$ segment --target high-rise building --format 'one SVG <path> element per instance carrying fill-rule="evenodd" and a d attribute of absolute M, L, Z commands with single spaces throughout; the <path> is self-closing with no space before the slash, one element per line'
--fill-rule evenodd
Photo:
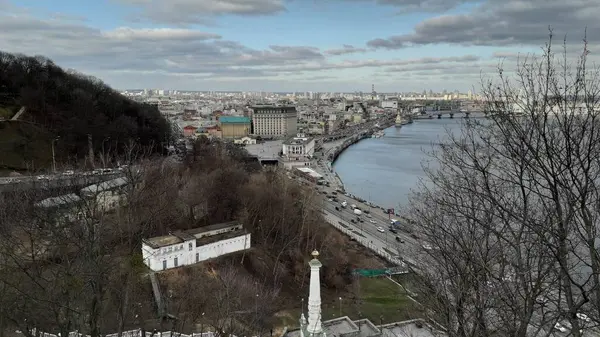
<path fill-rule="evenodd" d="M 297 112 L 295 106 L 260 105 L 252 107 L 253 112 L 252 117 L 253 134 L 263 137 L 288 137 L 297 134 Z"/>

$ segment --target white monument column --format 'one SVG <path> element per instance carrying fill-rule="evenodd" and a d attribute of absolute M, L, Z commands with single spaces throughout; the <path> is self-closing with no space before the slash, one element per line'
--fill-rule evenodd
<path fill-rule="evenodd" d="M 313 259 L 309 263 L 311 271 L 310 280 L 310 287 L 308 303 L 308 319 L 307 330 L 308 334 L 322 334 L 321 315 L 321 306 L 320 283 L 320 269 L 322 265 L 318 258 L 319 254 L 316 250 L 312 252 Z"/>

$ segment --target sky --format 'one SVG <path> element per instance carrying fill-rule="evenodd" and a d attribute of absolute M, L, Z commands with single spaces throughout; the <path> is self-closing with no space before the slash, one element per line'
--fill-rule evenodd
<path fill-rule="evenodd" d="M 549 26 L 560 50 L 566 36 L 567 56 L 575 60 L 582 49 L 586 30 L 590 57 L 600 60 L 595 52 L 600 41 L 600 0 L 252 0 L 0 0 L 0 51 L 47 57 L 59 66 L 97 77 L 115 89 L 143 89 L 304 92 L 370 92 L 373 84 L 377 92 L 478 90 L 482 78 L 493 78 L 501 64 L 504 72 L 512 74 L 524 57 L 540 53 L 549 36 Z"/>

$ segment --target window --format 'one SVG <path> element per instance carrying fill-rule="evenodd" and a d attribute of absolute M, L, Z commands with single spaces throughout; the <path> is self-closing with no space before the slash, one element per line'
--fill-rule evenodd
<path fill-rule="evenodd" d="M 162 262 L 162 268 L 163 270 L 167 269 L 167 262 L 168 261 L 164 260 Z"/>
<path fill-rule="evenodd" d="M 199 253 L 196 253 L 196 262 L 199 262 Z"/>
<path fill-rule="evenodd" d="M 174 260 L 174 267 L 178 267 L 178 257 L 175 257 Z"/>
<path fill-rule="evenodd" d="M 190 241 L 189 246 L 189 251 L 192 251 L 193 247 L 193 245 Z"/>

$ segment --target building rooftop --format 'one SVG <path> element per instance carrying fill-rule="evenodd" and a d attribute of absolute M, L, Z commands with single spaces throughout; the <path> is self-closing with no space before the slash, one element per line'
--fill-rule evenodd
<path fill-rule="evenodd" d="M 288 145 L 301 145 L 306 144 L 313 140 L 313 138 L 309 137 L 302 137 L 294 136 L 287 139 L 283 142 L 283 144 Z"/>
<path fill-rule="evenodd" d="M 302 172 L 302 173 L 310 175 L 311 177 L 319 179 L 323 177 L 323 176 L 319 174 L 315 171 L 312 169 L 305 167 L 299 167 L 296 169 Z"/>
<path fill-rule="evenodd" d="M 183 231 L 177 231 L 167 235 L 145 239 L 143 240 L 146 244 L 155 249 L 176 244 L 182 243 L 186 241 L 203 239 L 203 243 L 207 243 L 215 239 L 210 235 L 202 235 L 210 232 L 229 228 L 240 227 L 243 225 L 238 222 L 234 221 L 232 222 L 222 223 L 213 225 L 205 226 Z M 239 233 L 239 229 L 228 232 L 223 233 Z"/>
<path fill-rule="evenodd" d="M 147 239 L 144 240 L 144 242 L 153 248 L 158 248 L 173 245 L 178 243 L 182 243 L 185 241 L 180 238 L 174 235 L 165 235 L 163 236 L 155 237 Z"/>
<path fill-rule="evenodd" d="M 239 116 L 222 116 L 218 119 L 221 124 L 225 123 L 226 124 L 247 124 L 251 123 L 251 121 L 249 117 Z"/>
<path fill-rule="evenodd" d="M 270 109 L 268 108 L 275 109 L 295 109 L 295 106 L 291 105 L 257 105 L 250 107 L 253 109 Z"/>
<path fill-rule="evenodd" d="M 282 149 L 282 143 L 281 139 L 276 141 L 269 141 L 262 143 L 246 145 L 246 150 L 252 155 L 254 155 L 260 158 L 279 158 L 279 153 Z"/>
<path fill-rule="evenodd" d="M 79 196 L 73 193 L 68 194 L 44 199 L 34 205 L 40 207 L 48 208 L 57 207 L 74 203 L 83 200 Z"/>
<path fill-rule="evenodd" d="M 434 337 L 445 336 L 444 332 L 434 329 L 433 327 L 422 320 L 418 319 L 414 319 L 416 320 L 405 321 L 394 323 L 384 325 L 380 327 L 383 337 L 411 336 L 416 337 Z M 417 324 L 419 322 L 422 324 Z"/>
<path fill-rule="evenodd" d="M 222 223 L 206 226 L 196 228 L 188 230 L 184 232 L 195 237 L 199 236 L 199 235 L 204 233 L 236 226 L 240 225 L 242 224 L 236 221 L 229 221 L 231 222 Z"/>
<path fill-rule="evenodd" d="M 91 185 L 84 188 L 80 191 L 82 195 L 93 195 L 99 193 L 116 188 L 124 186 L 128 184 L 128 180 L 124 177 L 120 177 L 118 178 Z"/>
<path fill-rule="evenodd" d="M 399 337 L 403 336 L 420 337 L 437 337 L 446 336 L 443 332 L 435 329 L 430 325 L 420 319 L 404 321 L 377 326 L 367 319 L 362 319 L 354 321 L 347 316 L 321 322 L 322 326 L 327 337 L 342 337 L 346 336 L 359 337 Z M 283 337 L 301 337 L 301 332 L 299 328 L 288 330 Z M 418 326 L 417 322 L 422 322 Z"/>

